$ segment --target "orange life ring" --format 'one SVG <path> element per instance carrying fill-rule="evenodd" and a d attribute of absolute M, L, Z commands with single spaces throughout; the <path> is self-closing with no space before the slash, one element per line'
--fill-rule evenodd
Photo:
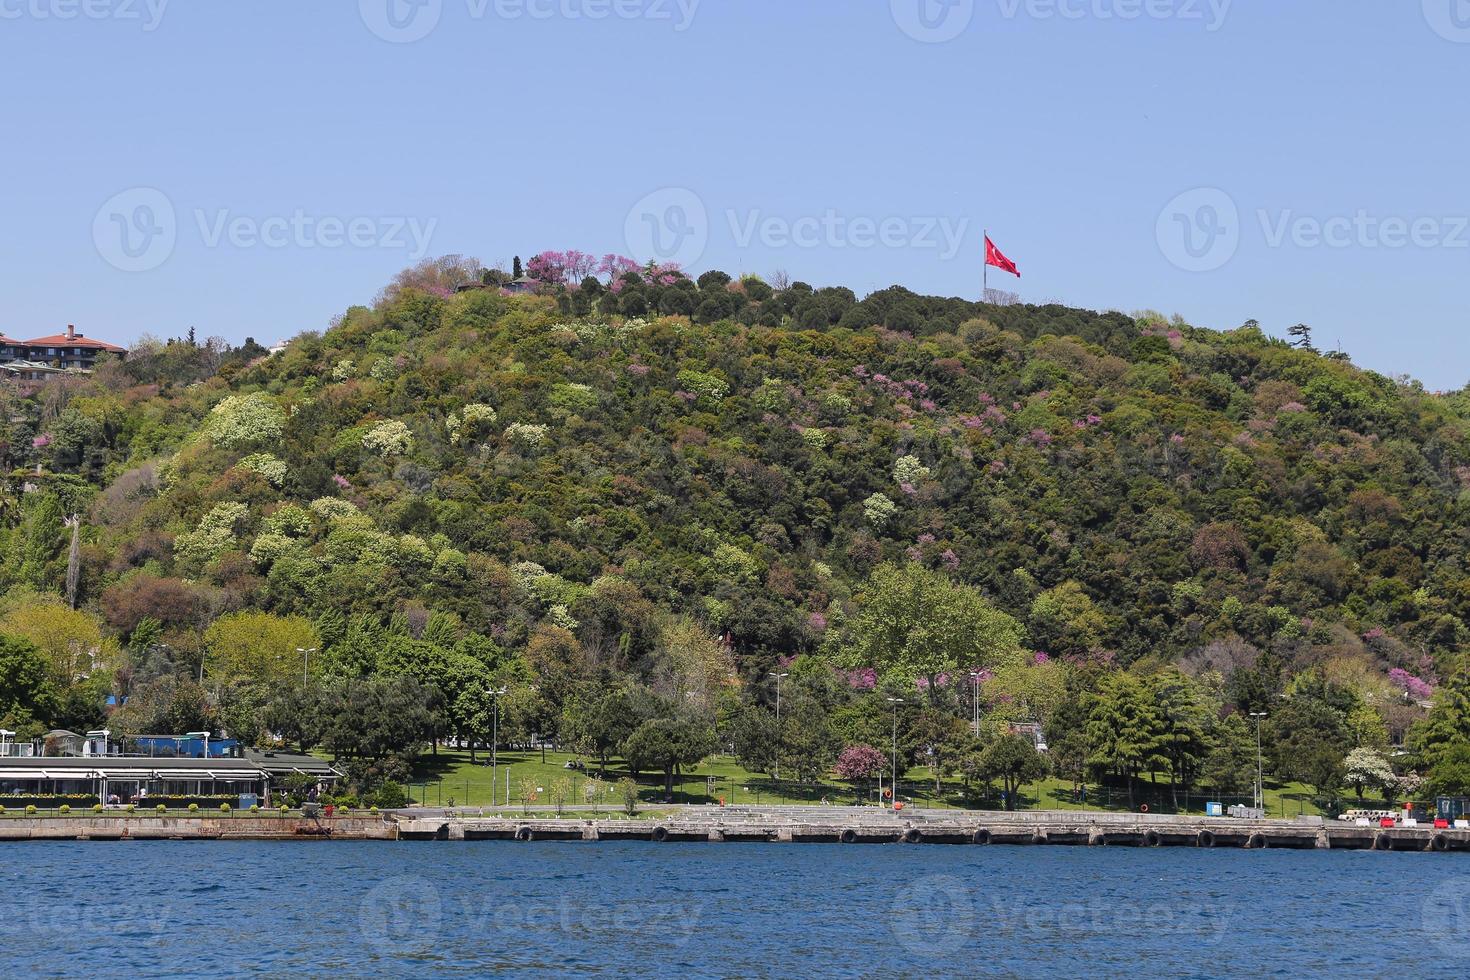
<path fill-rule="evenodd" d="M 1140 813 L 1147 814 L 1149 811 L 1149 806 L 1146 804 L 1142 804 L 1140 807 Z"/>

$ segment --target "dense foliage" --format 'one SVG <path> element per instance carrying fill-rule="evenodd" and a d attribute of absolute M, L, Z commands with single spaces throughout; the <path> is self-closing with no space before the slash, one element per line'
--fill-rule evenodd
<path fill-rule="evenodd" d="M 275 354 L 174 341 L 33 392 L 1 391 L 0 450 L 11 473 L 1 505 L 0 725 L 21 730 L 98 722 L 107 695 L 126 700 L 113 727 L 223 726 L 238 735 L 328 746 L 380 779 L 441 735 L 487 736 L 499 697 L 503 738 L 549 737 L 666 777 L 722 744 L 764 771 L 870 779 L 898 696 L 903 761 L 1014 789 L 1038 764 L 1010 732 L 1044 730 L 1050 767 L 1064 777 L 1166 775 L 1176 784 L 1250 789 L 1255 754 L 1249 713 L 1265 711 L 1270 767 L 1321 789 L 1397 790 L 1390 782 L 1442 762 L 1439 788 L 1462 791 L 1470 718 L 1464 650 L 1470 638 L 1470 396 L 1426 391 L 1264 334 L 1254 323 L 1223 333 L 1156 316 L 972 303 L 889 288 L 859 301 L 850 290 L 652 267 L 570 251 L 531 259 L 538 295 L 507 295 L 509 276 L 453 257 L 407 271 L 377 299 Z M 425 709 L 409 726 L 379 724 L 409 699 Z M 968 727 L 977 690 L 985 723 L 979 744 Z M 779 730 L 773 716 L 776 671 L 785 675 Z M 1405 743 L 1415 752 L 1389 768 L 1385 750 Z"/>

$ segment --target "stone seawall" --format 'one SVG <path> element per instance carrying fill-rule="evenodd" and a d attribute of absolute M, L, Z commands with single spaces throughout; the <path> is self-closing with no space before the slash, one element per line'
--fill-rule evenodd
<path fill-rule="evenodd" d="M 238 816 L 76 816 L 0 818 L 0 842 L 54 840 L 147 840 L 170 839 L 195 840 L 394 840 L 399 836 L 396 822 L 378 815 L 323 818 L 319 819 L 242 814 Z"/>
<path fill-rule="evenodd" d="M 887 812 L 875 808 L 751 807 L 747 808 L 690 808 L 647 819 L 523 818 L 507 813 L 485 816 L 458 813 L 432 816 L 402 810 L 392 814 L 312 818 L 263 815 L 210 816 L 94 815 L 0 818 L 0 842 L 55 840 L 274 840 L 541 841 L 762 842 L 852 844 L 909 844 L 1334 849 L 1470 853 L 1470 830 L 1437 830 L 1429 826 L 1363 827 L 1314 818 L 1291 820 L 1252 820 L 1164 815 L 1063 812 L 981 813 L 966 811 Z"/>
<path fill-rule="evenodd" d="M 1249 820 L 1163 815 L 1033 812 L 1012 814 L 951 811 L 897 814 L 871 809 L 838 810 L 834 808 L 752 808 L 745 810 L 688 811 L 652 820 L 518 819 L 510 815 L 482 817 L 399 817 L 399 838 L 405 840 L 474 841 L 632 840 L 662 842 L 770 842 L 864 844 L 1040 845 L 1234 848 L 1364 849 L 1407 851 L 1470 852 L 1470 830 L 1437 830 L 1431 827 L 1362 827 L 1310 818 L 1295 820 Z"/>

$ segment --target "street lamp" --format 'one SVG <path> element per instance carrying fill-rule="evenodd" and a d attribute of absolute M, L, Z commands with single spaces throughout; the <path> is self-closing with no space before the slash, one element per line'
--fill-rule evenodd
<path fill-rule="evenodd" d="M 975 670 L 968 673 L 974 684 L 974 698 L 973 707 L 974 715 L 973 726 L 974 736 L 978 739 L 980 734 L 979 725 L 979 687 L 982 676 L 982 671 Z"/>
<path fill-rule="evenodd" d="M 497 805 L 496 788 L 496 777 L 498 769 L 498 711 L 499 697 L 505 695 L 507 689 L 502 687 L 498 689 L 488 689 L 487 693 L 492 699 L 493 710 L 492 733 L 492 809 Z"/>
<path fill-rule="evenodd" d="M 897 713 L 898 705 L 903 704 L 905 699 L 890 697 L 886 699 L 893 707 L 892 776 L 890 788 L 893 798 L 893 803 L 896 808 L 899 801 L 897 789 L 897 743 L 896 739 L 897 729 Z"/>
<path fill-rule="evenodd" d="M 209 759 L 209 743 L 210 733 L 207 731 L 189 732 L 185 733 L 185 737 L 192 738 L 200 738 L 203 740 L 204 754 L 204 758 Z"/>
<path fill-rule="evenodd" d="M 779 785 L 779 755 L 781 748 L 781 697 L 780 693 L 781 685 L 781 680 L 790 675 L 786 673 L 780 673 L 772 671 L 767 673 L 776 679 L 776 713 L 777 729 L 776 738 L 777 744 L 774 777 Z"/>
<path fill-rule="evenodd" d="M 1255 721 L 1257 740 L 1257 768 L 1254 803 L 1255 809 L 1264 813 L 1264 791 L 1262 770 L 1261 723 L 1268 715 L 1264 712 L 1251 712 L 1249 717 Z"/>
<path fill-rule="evenodd" d="M 308 684 L 308 670 L 309 654 L 317 652 L 318 648 L 301 648 L 297 647 L 295 651 L 303 656 L 303 684 Z"/>

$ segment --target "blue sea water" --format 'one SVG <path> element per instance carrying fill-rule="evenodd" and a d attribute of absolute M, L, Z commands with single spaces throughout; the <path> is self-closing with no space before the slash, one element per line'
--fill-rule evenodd
<path fill-rule="evenodd" d="M 1080 975 L 1253 976 L 1470 975 L 1470 855 L 1120 848 L 600 843 L 380 843 L 58 842 L 3 845 L 0 854 L 6 908 L 0 915 L 0 976 L 222 976 L 262 973 L 310 976 L 541 976 L 551 974 L 724 977 L 768 976 L 979 975 L 1070 977 Z"/>

